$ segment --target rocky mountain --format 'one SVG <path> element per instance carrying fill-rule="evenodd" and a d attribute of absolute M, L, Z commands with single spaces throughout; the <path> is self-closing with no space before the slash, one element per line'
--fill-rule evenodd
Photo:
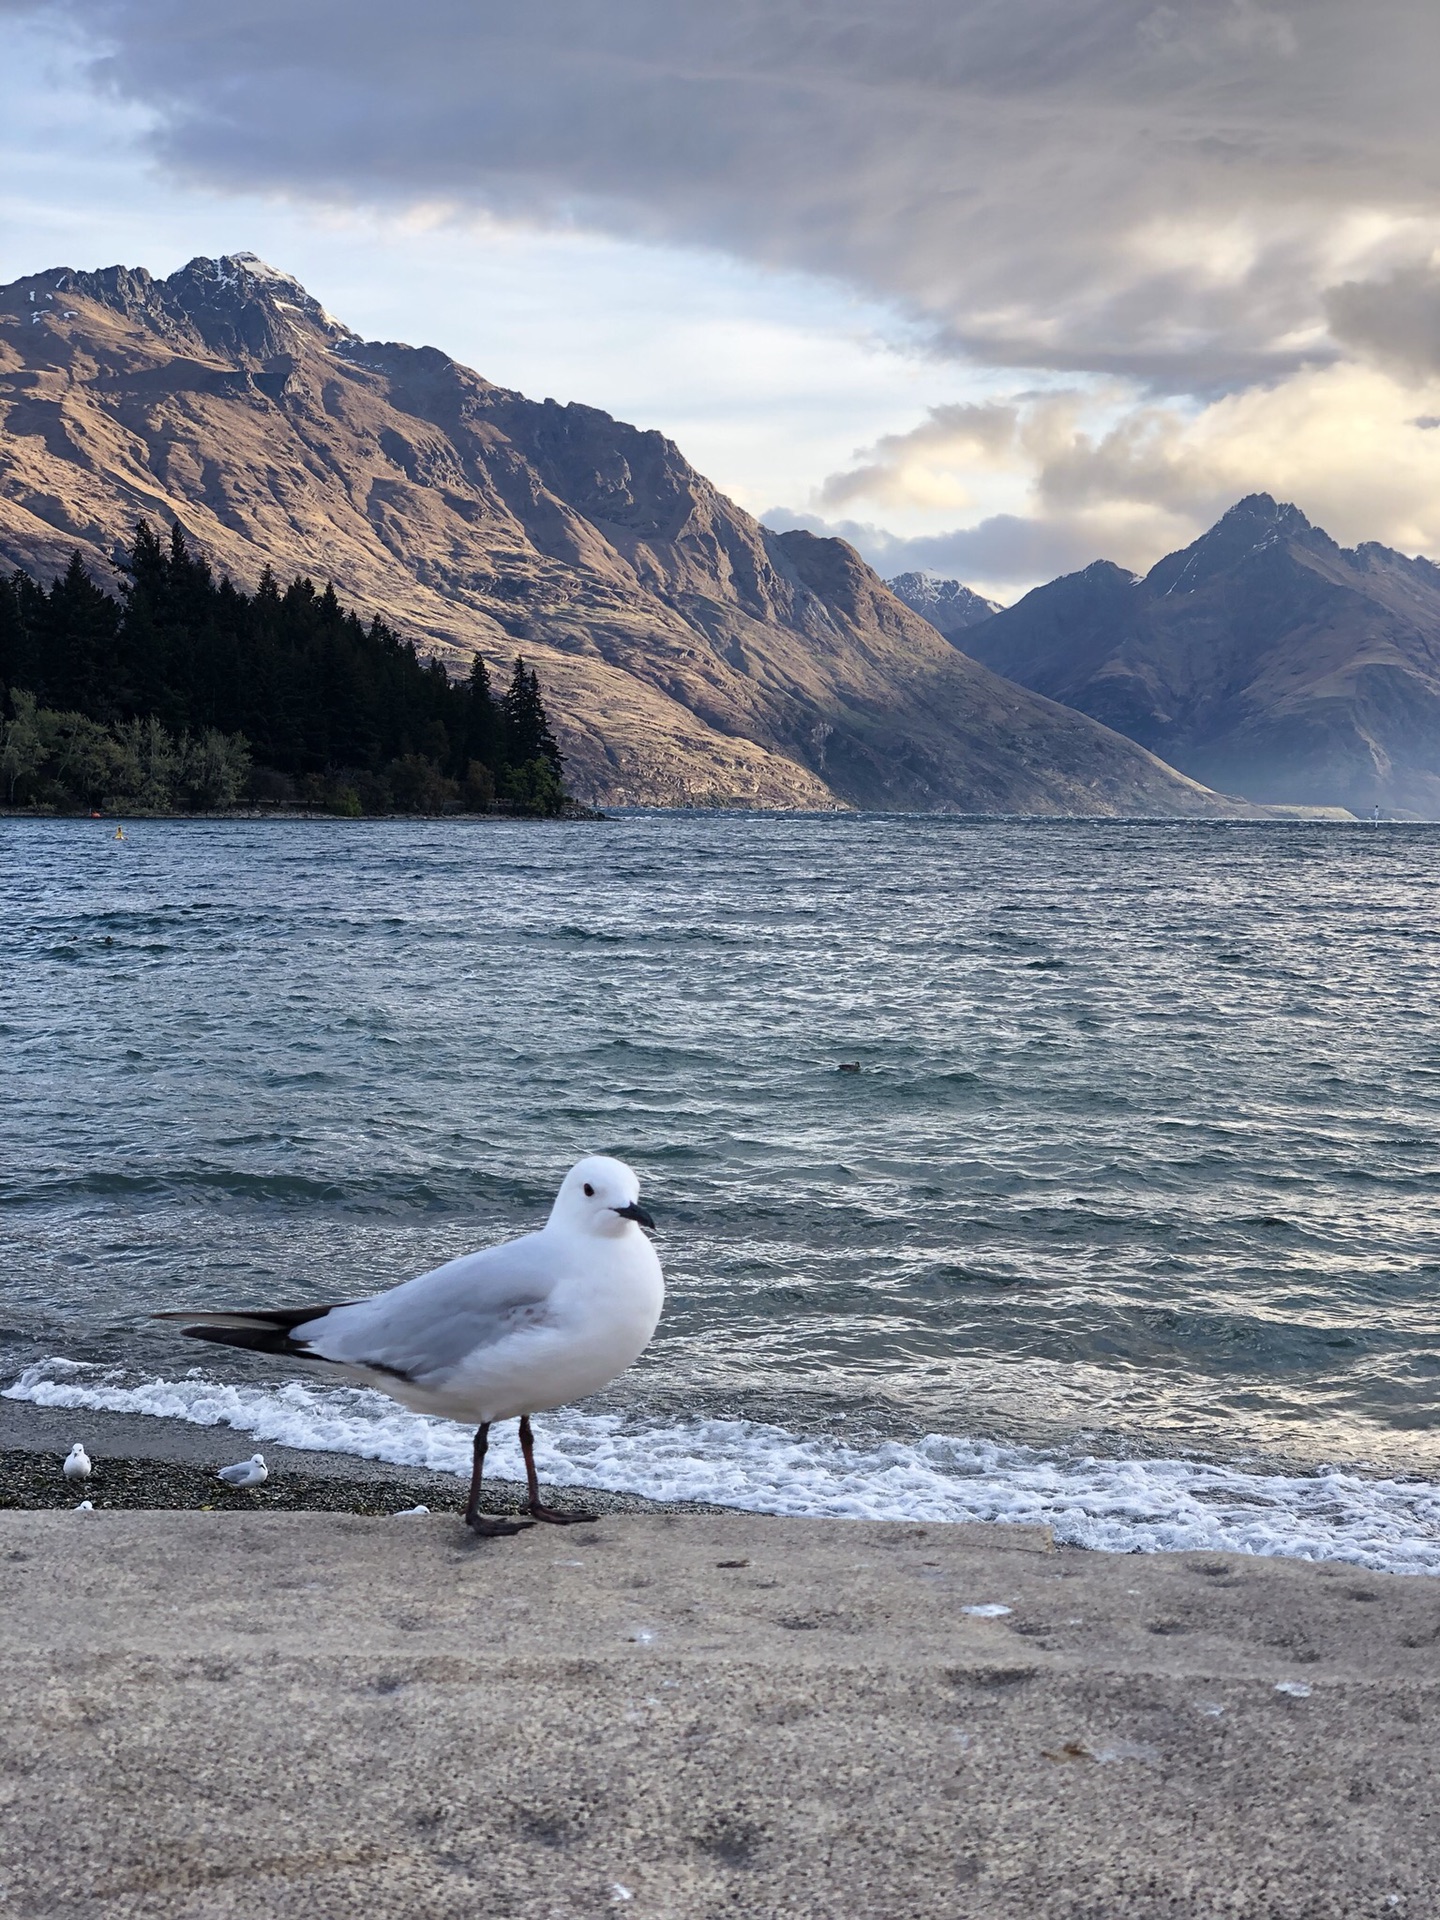
<path fill-rule="evenodd" d="M 1440 819 L 1440 567 L 1370 542 L 1345 550 L 1293 507 L 1261 494 L 1243 499 L 1194 544 L 1163 559 L 1141 579 L 1105 561 L 1037 589 L 966 636 L 968 649 L 993 669 L 1122 731 L 1197 779 L 1261 802 L 1336 805 L 1367 815 L 1372 807 Z"/>
<path fill-rule="evenodd" d="M 380 613 L 424 647 L 461 666 L 478 649 L 501 671 L 519 649 L 538 668 L 576 792 L 600 802 L 1112 813 L 1216 813 L 1235 809 L 1122 737 L 976 665 L 895 597 L 847 545 L 801 532 L 773 535 L 719 494 L 659 432 L 641 432 L 589 407 L 534 401 L 494 385 L 435 349 L 362 341 L 289 277 L 246 254 L 194 261 L 162 282 L 141 269 L 50 270 L 0 289 L 0 564 L 58 572 L 74 548 L 100 569 L 139 517 L 181 521 L 199 550 L 248 588 L 264 566 L 333 580 L 345 601 Z"/>
<path fill-rule="evenodd" d="M 999 603 L 990 600 L 956 580 L 925 571 L 909 571 L 888 580 L 886 584 L 894 595 L 932 625 L 945 637 L 959 645 L 959 636 L 1001 610 Z"/>

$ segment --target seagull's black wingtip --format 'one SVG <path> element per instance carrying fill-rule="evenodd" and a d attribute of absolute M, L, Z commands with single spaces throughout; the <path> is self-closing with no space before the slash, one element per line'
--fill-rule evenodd
<path fill-rule="evenodd" d="M 317 1321 L 335 1309 L 333 1304 L 300 1308 L 203 1312 L 167 1311 L 151 1315 L 155 1319 L 181 1323 L 179 1330 L 182 1336 L 254 1351 L 303 1358 L 313 1358 L 306 1343 L 294 1340 L 291 1335 L 296 1326 Z"/>

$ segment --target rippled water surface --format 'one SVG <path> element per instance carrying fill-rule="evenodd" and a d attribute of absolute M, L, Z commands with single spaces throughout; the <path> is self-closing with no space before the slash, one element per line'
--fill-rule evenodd
<path fill-rule="evenodd" d="M 1440 1562 L 1440 1375 L 1438 833 L 1435 829 L 650 815 L 597 823 L 137 823 L 121 845 L 102 822 L 1 822 L 0 1367 L 31 1396 L 130 1405 L 414 1458 L 455 1438 L 377 1401 L 210 1350 L 205 1365 L 143 1317 L 162 1306 L 348 1298 L 540 1221 L 561 1171 L 584 1150 L 613 1150 L 636 1164 L 660 1225 L 671 1300 L 655 1346 L 605 1402 L 550 1422 L 555 1470 L 815 1511 L 1058 1511 L 1078 1487 L 1102 1544 L 1162 1544 L 1181 1513 L 1308 1515 L 1291 1551 L 1363 1522 L 1392 1529 L 1387 1565 L 1428 1536 Z"/>

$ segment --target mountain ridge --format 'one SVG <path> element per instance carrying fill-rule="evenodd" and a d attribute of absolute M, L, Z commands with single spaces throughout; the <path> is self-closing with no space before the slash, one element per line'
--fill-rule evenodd
<path fill-rule="evenodd" d="M 845 543 L 766 531 L 689 466 L 672 442 L 585 406 L 538 402 L 496 385 L 434 348 L 360 340 L 290 276 L 244 254 L 195 260 L 162 281 L 142 269 L 50 270 L 0 289 L 0 560 L 58 573 L 73 550 L 102 567 L 139 518 L 180 521 L 215 565 L 252 587 L 263 565 L 316 575 L 460 668 L 478 648 L 499 669 L 520 650 L 539 668 L 576 792 L 604 803 L 875 807 L 1047 813 L 1227 813 L 1237 809 L 1118 735 L 975 664 L 896 598 Z"/>
<path fill-rule="evenodd" d="M 1000 603 L 988 599 L 956 579 L 928 571 L 908 571 L 886 580 L 885 584 L 893 594 L 955 644 L 960 645 L 959 636 L 1001 610 Z"/>
<path fill-rule="evenodd" d="M 1254 493 L 1237 502 L 1204 534 L 1137 577 L 1105 560 L 1036 589 L 967 637 L 976 658 L 1019 683 L 1091 714 L 1199 779 L 1264 804 L 1339 805 L 1362 814 L 1374 807 L 1440 819 L 1440 566 L 1369 542 L 1344 549 L 1292 504 Z"/>

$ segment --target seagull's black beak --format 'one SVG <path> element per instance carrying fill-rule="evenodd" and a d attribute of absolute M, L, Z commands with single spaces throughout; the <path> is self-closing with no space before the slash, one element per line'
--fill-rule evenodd
<path fill-rule="evenodd" d="M 651 1215 L 636 1202 L 613 1209 L 621 1219 L 633 1221 L 645 1228 L 655 1230 L 655 1223 Z"/>

